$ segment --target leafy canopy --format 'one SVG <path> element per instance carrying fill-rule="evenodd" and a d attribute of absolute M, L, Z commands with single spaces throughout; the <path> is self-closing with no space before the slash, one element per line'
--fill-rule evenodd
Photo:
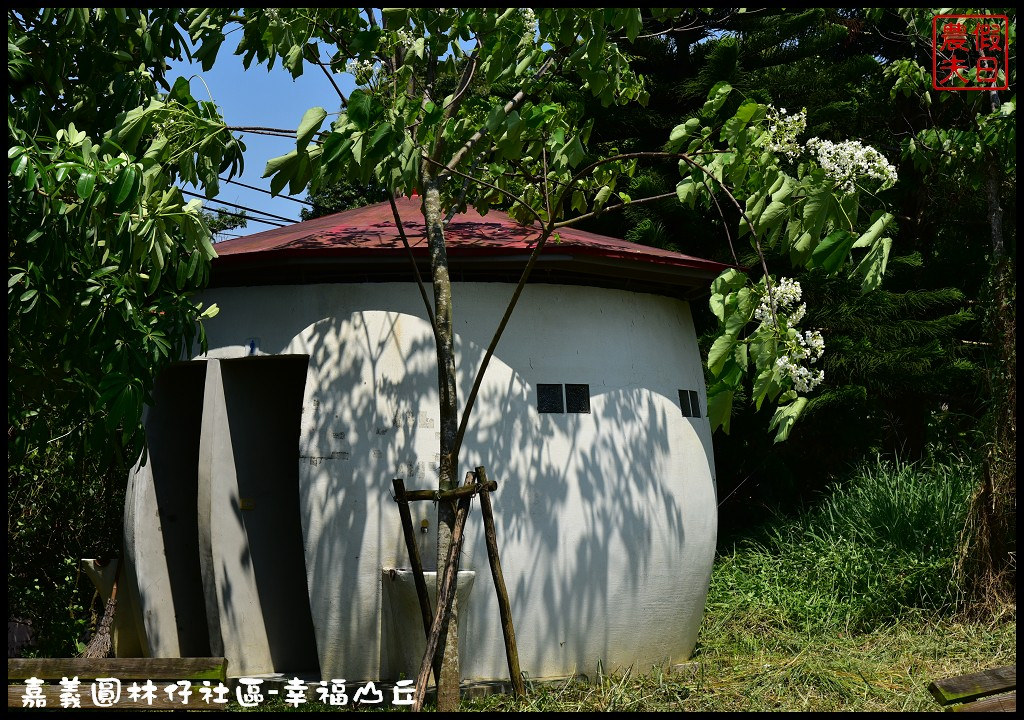
<path fill-rule="evenodd" d="M 188 355 L 193 339 L 204 339 L 198 319 L 211 315 L 189 299 L 193 291 L 204 286 L 214 252 L 198 201 L 185 202 L 177 185 L 190 182 L 215 195 L 218 174 L 239 172 L 244 148 L 227 130 L 213 103 L 194 100 L 184 79 L 169 87 L 165 77 L 168 59 L 181 59 L 186 46 L 179 28 L 179 9 L 8 9 L 9 285 L 9 425 L 13 444 L 24 451 L 84 425 L 104 433 L 121 428 L 121 440 L 140 448 L 139 417 L 155 375 L 165 363 Z"/>

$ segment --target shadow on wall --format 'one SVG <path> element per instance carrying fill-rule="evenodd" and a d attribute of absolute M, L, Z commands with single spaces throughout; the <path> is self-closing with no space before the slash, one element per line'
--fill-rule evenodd
<path fill-rule="evenodd" d="M 555 326 L 560 342 L 498 352 L 492 362 L 463 448 L 461 473 L 481 463 L 499 483 L 495 508 L 501 550 L 526 669 L 629 657 L 632 648 L 642 645 L 657 648 L 642 657 L 687 644 L 699 621 L 707 578 L 686 578 L 687 527 L 711 528 L 704 544 L 714 546 L 714 518 L 686 517 L 681 488 L 686 470 L 669 451 L 686 434 L 687 447 L 702 447 L 692 423 L 678 416 L 677 387 L 654 387 L 633 381 L 605 359 L 620 356 L 632 338 L 592 332 L 594 327 Z M 418 297 L 402 294 L 372 308 L 302 326 L 301 313 L 288 316 L 293 324 L 274 329 L 284 344 L 265 349 L 310 356 L 300 433 L 300 504 L 312 611 L 324 676 L 375 677 L 380 670 L 379 644 L 371 641 L 380 624 L 380 569 L 408 565 L 397 509 L 390 497 L 391 477 L 404 477 L 408 488 L 436 488 L 439 439 L 435 345 L 427 323 L 416 316 Z M 463 662 L 468 677 L 495 677 L 503 675 L 500 625 L 488 582 L 482 582 L 472 598 L 469 631 L 472 642 Z M 458 334 L 461 403 L 473 382 L 467 368 L 476 366 L 498 317 L 490 317 L 491 308 L 464 308 Z M 592 412 L 588 414 L 537 415 L 536 383 L 553 381 L 590 384 Z M 468 525 L 463 567 L 486 572 L 486 553 L 478 510 L 474 509 Z M 414 506 L 414 525 L 427 518 L 430 532 L 420 537 L 429 568 L 437 517 L 428 503 Z M 680 357 L 676 340 L 652 348 L 644 337 L 645 354 Z M 520 313 L 509 327 L 507 338 L 533 321 Z M 558 355 L 565 346 L 578 348 L 587 363 Z M 703 452 L 692 461 L 704 465 L 707 487 L 699 492 L 714 495 Z M 680 612 L 679 595 L 693 596 L 695 607 Z"/>

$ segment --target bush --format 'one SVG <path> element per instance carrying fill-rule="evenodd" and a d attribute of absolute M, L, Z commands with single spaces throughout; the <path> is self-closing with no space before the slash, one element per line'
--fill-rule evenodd
<path fill-rule="evenodd" d="M 84 451 L 81 438 L 72 436 L 48 444 L 24 457 L 8 457 L 8 619 L 29 623 L 34 641 L 21 654 L 48 657 L 67 657 L 76 655 L 82 650 L 93 620 L 94 586 L 80 568 L 79 559 L 86 557 L 114 557 L 120 555 L 126 477 L 114 462 Z"/>
<path fill-rule="evenodd" d="M 939 611 L 955 609 L 961 596 L 953 572 L 958 542 L 964 523 L 976 469 L 962 462 L 924 461 L 910 465 L 878 459 L 860 465 L 845 482 L 833 488 L 827 500 L 789 520 L 781 520 L 720 556 L 713 575 L 707 613 L 753 613 L 769 615 L 789 626 L 810 632 L 863 630 L 880 621 L 891 621 L 905 613 L 918 610 Z"/>

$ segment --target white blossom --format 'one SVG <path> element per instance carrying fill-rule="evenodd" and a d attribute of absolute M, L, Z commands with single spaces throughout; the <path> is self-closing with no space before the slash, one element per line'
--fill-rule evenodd
<path fill-rule="evenodd" d="M 824 379 L 824 372 L 821 370 L 814 372 L 805 367 L 801 366 L 798 361 L 794 361 L 791 357 L 784 355 L 777 359 L 776 365 L 781 371 L 785 373 L 792 379 L 794 389 L 799 393 L 806 393 L 811 391 L 817 387 Z"/>
<path fill-rule="evenodd" d="M 539 27 L 539 23 L 533 10 L 529 8 L 521 8 L 520 11 L 524 22 L 527 35 L 532 40 L 536 33 Z"/>
<path fill-rule="evenodd" d="M 767 135 L 767 147 L 771 152 L 783 154 L 793 159 L 800 155 L 803 149 L 796 137 L 806 129 L 807 118 L 805 109 L 793 114 L 788 114 L 785 108 L 777 109 L 770 105 L 767 107 L 765 128 Z"/>
<path fill-rule="evenodd" d="M 415 39 L 411 31 L 405 28 L 399 28 L 396 32 L 399 42 L 403 47 L 407 47 L 411 46 Z"/>
<path fill-rule="evenodd" d="M 376 66 L 372 61 L 368 60 L 348 59 L 346 62 L 346 71 L 354 76 L 357 84 L 363 85 L 371 81 L 376 70 Z"/>
<path fill-rule="evenodd" d="M 810 392 L 824 381 L 824 370 L 811 371 L 804 363 L 815 364 L 824 355 L 825 343 L 822 333 L 817 330 L 801 331 L 797 326 L 806 315 L 806 303 L 801 303 L 802 287 L 798 281 L 788 278 L 780 278 L 763 295 L 759 307 L 755 309 L 754 317 L 764 325 L 774 326 L 772 318 L 773 310 L 782 336 L 779 346 L 780 354 L 775 363 L 777 369 L 792 381 L 794 389 L 800 393 Z"/>
<path fill-rule="evenodd" d="M 835 143 L 815 137 L 807 141 L 807 149 L 814 154 L 818 163 L 828 177 L 835 181 L 845 193 L 853 193 L 857 179 L 866 178 L 881 181 L 880 189 L 890 188 L 898 181 L 895 169 L 883 155 L 873 147 L 864 145 L 858 141 L 852 140 Z"/>
<path fill-rule="evenodd" d="M 788 311 L 795 303 L 799 302 L 802 296 L 802 289 L 799 282 L 788 278 L 780 278 L 778 282 L 773 284 L 770 292 L 766 291 L 762 298 L 759 306 L 754 313 L 755 319 L 763 322 L 771 320 L 773 314 L 777 317 L 784 314 L 789 315 L 797 315 L 797 319 L 789 322 L 790 327 L 794 325 L 802 318 L 806 311 L 806 306 L 802 305 L 792 314 Z"/>

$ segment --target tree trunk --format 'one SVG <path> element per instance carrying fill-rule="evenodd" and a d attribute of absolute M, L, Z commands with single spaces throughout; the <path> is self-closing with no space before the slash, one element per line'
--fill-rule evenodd
<path fill-rule="evenodd" d="M 424 192 L 423 209 L 428 240 L 434 297 L 435 337 L 438 372 L 440 435 L 440 453 L 439 490 L 454 490 L 457 486 L 458 460 L 454 452 L 458 425 L 456 376 L 452 310 L 452 297 L 437 179 L 425 165 L 422 175 Z M 437 691 L 438 711 L 453 711 L 458 709 L 460 674 L 458 652 L 457 602 L 453 602 L 447 632 L 440 642 L 439 652 L 442 656 L 440 679 Z M 443 577 L 455 519 L 455 502 L 438 502 L 437 576 L 438 582 Z"/>
<path fill-rule="evenodd" d="M 1000 201 L 1002 178 L 1000 158 L 992 157 L 985 183 L 992 245 L 992 260 L 986 330 L 995 353 L 994 362 L 989 363 L 988 380 L 991 436 L 984 456 L 981 484 L 974 497 L 970 513 L 967 552 L 968 572 L 975 598 L 988 607 L 1015 599 L 1016 511 L 1015 421 L 1016 417 L 1015 394 L 1016 355 L 1015 340 L 1015 288 L 1014 261 L 1006 252 L 1003 228 L 1003 211 Z M 998 110 L 999 94 L 993 91 L 989 95 L 992 111 Z"/>

